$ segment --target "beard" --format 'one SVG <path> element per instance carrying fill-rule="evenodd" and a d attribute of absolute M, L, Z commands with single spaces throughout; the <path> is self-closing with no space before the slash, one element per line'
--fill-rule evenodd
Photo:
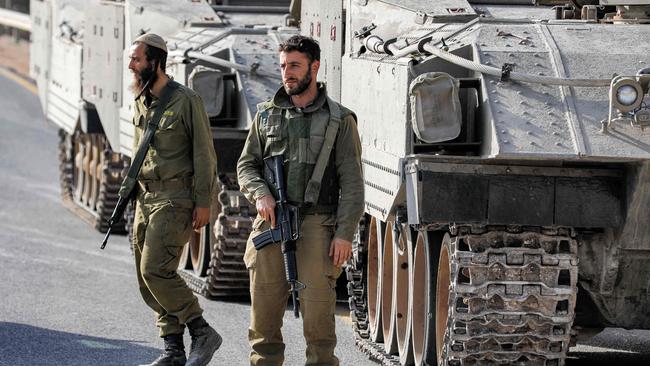
<path fill-rule="evenodd" d="M 308 68 L 306 74 L 303 78 L 299 79 L 291 78 L 286 81 L 297 81 L 297 86 L 290 88 L 284 81 L 283 85 L 286 92 L 290 96 L 302 94 L 308 88 L 312 81 L 312 78 Z"/>
<path fill-rule="evenodd" d="M 136 95 L 140 94 L 149 80 L 149 88 L 157 81 L 158 77 L 157 73 L 155 72 L 154 65 L 150 63 L 149 67 L 142 70 L 138 73 L 133 73 L 133 80 L 130 86 L 131 91 Z"/>

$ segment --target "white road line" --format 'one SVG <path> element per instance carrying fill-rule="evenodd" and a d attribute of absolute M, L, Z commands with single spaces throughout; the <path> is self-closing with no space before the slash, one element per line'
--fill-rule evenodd
<path fill-rule="evenodd" d="M 110 276 L 114 276 L 116 275 L 131 278 L 135 275 L 134 274 L 117 271 L 113 271 L 99 267 L 92 267 L 83 262 L 64 257 L 56 257 L 48 256 L 47 259 L 35 257 L 19 257 L 13 253 L 12 253 L 0 248 L 0 258 L 6 258 L 13 261 L 18 260 L 24 260 L 25 262 L 54 267 L 60 269 L 66 268 L 66 269 L 86 275 L 90 272 L 94 272 Z"/>
<path fill-rule="evenodd" d="M 24 240 L 39 245 L 43 245 L 75 252 L 90 256 L 101 258 L 103 260 L 110 260 L 131 265 L 134 263 L 131 259 L 124 256 L 124 251 L 129 251 L 130 249 L 123 249 L 117 246 L 115 250 L 122 251 L 122 255 L 113 255 L 106 251 L 99 250 L 99 240 L 91 245 L 87 241 L 75 240 L 72 245 L 57 241 L 55 237 L 50 233 L 45 233 L 37 229 L 31 228 L 10 226 L 5 224 L 0 224 L 0 229 L 6 233 L 10 232 Z M 84 247 L 93 249 L 82 249 Z"/>

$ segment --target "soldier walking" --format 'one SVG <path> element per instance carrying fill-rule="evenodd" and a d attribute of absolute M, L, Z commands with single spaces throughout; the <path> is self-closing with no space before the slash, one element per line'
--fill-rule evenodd
<path fill-rule="evenodd" d="M 128 66 L 134 75 L 133 90 L 136 95 L 134 123 L 135 127 L 134 148 L 135 153 L 146 129 L 156 127 L 148 126 L 160 104 L 168 103 L 161 106 L 162 115 L 137 178 L 139 189 L 137 194 L 133 236 L 134 253 L 140 292 L 145 302 L 155 313 L 160 336 L 164 339 L 165 349 L 161 356 L 148 366 L 207 365 L 222 342 L 222 337 L 203 319 L 202 310 L 196 297 L 176 272 L 179 262 L 179 256 L 192 231 L 197 230 L 208 223 L 210 216 L 210 200 L 216 174 L 216 159 L 207 115 L 200 97 L 193 91 L 171 80 L 165 73 L 167 50 L 165 42 L 159 35 L 145 34 L 136 39 L 130 49 Z M 185 325 L 189 328 L 192 341 L 189 357 L 185 354 L 183 336 Z"/>
<path fill-rule="evenodd" d="M 238 178 L 242 191 L 250 201 L 255 203 L 258 214 L 243 258 L 250 274 L 251 320 L 248 336 L 251 347 L 250 365 L 281 365 L 284 360 L 284 345 L 281 333 L 282 321 L 289 294 L 289 286 L 285 279 L 283 256 L 280 245 L 269 245 L 257 251 L 251 239 L 275 224 L 273 185 L 265 180 L 263 158 L 283 154 L 284 168 L 288 201 L 300 208 L 301 224 L 301 237 L 296 242 L 298 280 L 306 286 L 299 294 L 304 336 L 307 342 L 306 365 L 339 365 L 338 358 L 333 354 L 336 345 L 335 322 L 335 285 L 343 264 L 350 258 L 352 251 L 352 239 L 359 219 L 363 211 L 363 184 L 360 160 L 361 148 L 354 114 L 328 97 L 324 84 L 316 82 L 320 61 L 320 48 L 312 38 L 294 35 L 279 47 L 283 85 L 271 100 L 260 104 L 238 164 Z M 329 157 L 318 158 L 325 145 L 331 147 Z M 334 134 L 326 133 L 330 126 L 338 126 Z"/>

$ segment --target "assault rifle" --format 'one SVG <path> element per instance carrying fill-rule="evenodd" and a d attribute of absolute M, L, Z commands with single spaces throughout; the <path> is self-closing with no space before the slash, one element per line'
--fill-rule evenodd
<path fill-rule="evenodd" d="M 271 228 L 253 238 L 253 243 L 257 251 L 270 244 L 280 243 L 284 262 L 286 279 L 289 285 L 293 303 L 294 317 L 299 318 L 299 310 L 297 301 L 298 291 L 303 290 L 306 286 L 297 280 L 296 247 L 296 241 L 300 236 L 299 212 L 298 207 L 287 203 L 283 169 L 283 155 L 276 155 L 264 159 L 266 179 L 268 183 L 273 185 L 278 193 L 275 210 L 276 228 Z"/>
<path fill-rule="evenodd" d="M 120 188 L 118 201 L 108 222 L 108 229 L 100 248 L 104 250 L 114 225 L 118 223 L 123 216 L 125 210 L 130 200 L 134 198 L 137 193 L 137 178 L 150 145 L 152 144 L 154 135 L 159 126 L 159 123 L 165 109 L 170 100 L 174 90 L 181 85 L 171 80 L 161 89 L 160 102 L 154 112 L 152 118 L 148 121 L 146 130 L 140 142 L 138 149 Z M 141 94 L 146 89 L 149 84 L 149 80 L 140 93 Z"/>
<path fill-rule="evenodd" d="M 118 223 L 123 216 L 126 208 L 129 203 L 137 190 L 135 188 L 130 192 L 129 192 L 126 198 L 119 196 L 118 201 L 116 205 L 108 222 L 108 229 L 100 247 L 100 249 L 104 249 L 111 234 L 114 225 Z"/>

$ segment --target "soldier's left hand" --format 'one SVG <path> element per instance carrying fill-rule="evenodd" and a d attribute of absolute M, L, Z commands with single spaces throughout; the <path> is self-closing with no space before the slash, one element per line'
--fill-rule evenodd
<path fill-rule="evenodd" d="M 338 267 L 342 266 L 351 256 L 352 252 L 352 242 L 350 241 L 335 237 L 331 242 L 329 253 L 329 256 L 332 257 L 333 264 Z"/>
<path fill-rule="evenodd" d="M 195 207 L 192 214 L 193 222 L 192 220 L 193 230 L 197 230 L 209 223 L 210 215 L 210 208 Z"/>

